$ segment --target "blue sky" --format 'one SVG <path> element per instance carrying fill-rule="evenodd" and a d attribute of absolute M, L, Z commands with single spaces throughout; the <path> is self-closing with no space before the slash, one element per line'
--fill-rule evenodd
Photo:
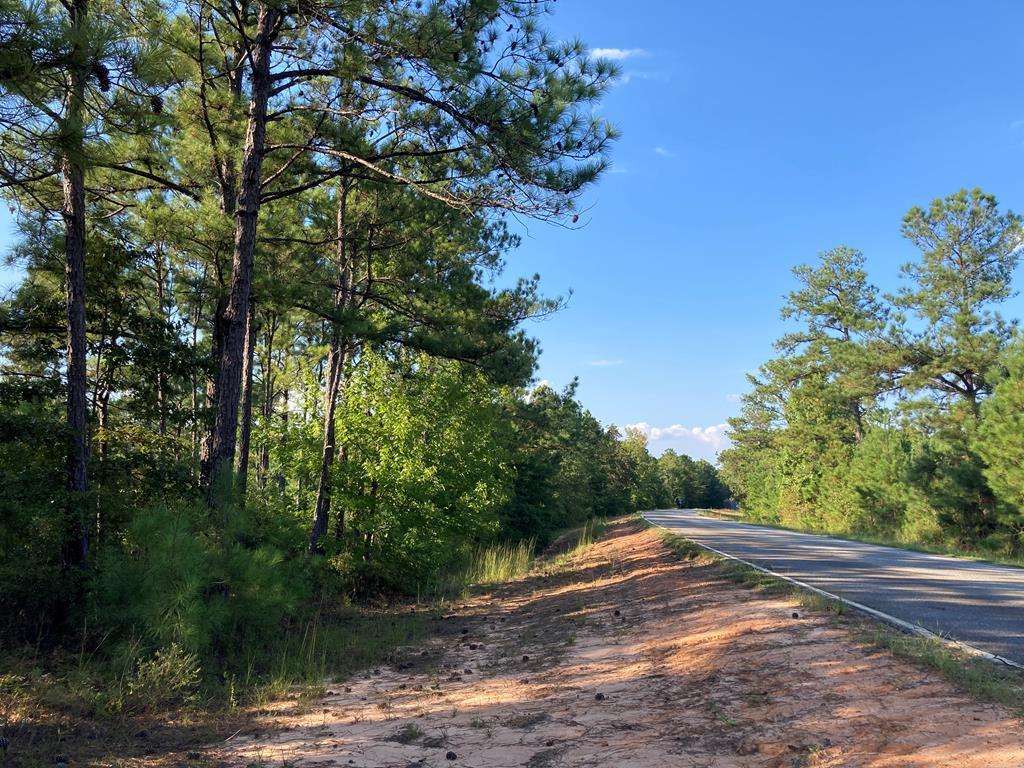
<path fill-rule="evenodd" d="M 579 374 L 581 399 L 602 421 L 655 427 L 654 452 L 670 447 L 710 458 L 720 446 L 721 424 L 739 408 L 735 395 L 745 390 L 745 374 L 773 354 L 772 343 L 784 330 L 777 311 L 792 285 L 791 266 L 813 260 L 818 252 L 843 243 L 864 250 L 874 281 L 887 290 L 898 286 L 898 266 L 915 255 L 899 234 L 901 218 L 910 207 L 965 187 L 981 186 L 1013 210 L 1024 211 L 1024 81 L 1021 64 L 1024 3 L 882 2 L 622 2 L 559 0 L 551 27 L 560 38 L 578 36 L 594 48 L 619 49 L 625 77 L 608 97 L 602 110 L 624 133 L 614 152 L 615 168 L 588 197 L 587 226 L 570 233 L 535 226 L 509 265 L 520 272 L 539 271 L 550 292 L 575 289 L 568 311 L 533 327 L 544 348 L 539 375 L 559 386 Z M 1020 316 L 1023 304 L 1016 299 L 1007 313 Z"/>
<path fill-rule="evenodd" d="M 508 259 L 511 274 L 540 273 L 548 294 L 575 293 L 566 311 L 529 327 L 544 349 L 538 376 L 560 387 L 578 374 L 582 401 L 604 423 L 647 424 L 653 431 L 652 451 L 671 447 L 710 459 L 722 444 L 720 425 L 736 411 L 747 373 L 772 354 L 772 342 L 784 330 L 777 313 L 783 296 L 792 286 L 790 268 L 839 243 L 863 249 L 874 280 L 887 290 L 897 286 L 898 265 L 915 255 L 899 234 L 900 219 L 909 207 L 966 187 L 981 186 L 1014 210 L 1024 211 L 1024 78 L 1021 64 L 1024 3 L 1014 2 L 714 2 L 559 0 L 548 24 L 557 38 L 580 38 L 619 57 L 625 74 L 601 109 L 624 133 L 614 150 L 615 167 L 585 199 L 584 227 L 574 232 L 531 223 L 520 249 Z M 0 211 L 0 250 L 9 242 L 7 208 Z M 1024 315 L 1018 299 L 1007 313 Z M 0 274 L 0 285 L 13 280 L 9 271 Z"/>

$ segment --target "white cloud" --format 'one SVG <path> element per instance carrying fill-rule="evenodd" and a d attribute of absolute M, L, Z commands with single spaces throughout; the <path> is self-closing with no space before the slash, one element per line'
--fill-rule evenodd
<path fill-rule="evenodd" d="M 594 58 L 600 58 L 620 61 L 637 57 L 645 57 L 649 54 L 646 50 L 638 48 L 596 48 L 591 50 L 590 55 Z"/>
<path fill-rule="evenodd" d="M 656 155 L 667 158 L 671 158 L 676 156 L 674 152 L 663 147 L 658 146 L 653 149 Z"/>
<path fill-rule="evenodd" d="M 541 379 L 533 383 L 521 396 L 525 402 L 530 402 L 534 397 L 538 390 L 545 387 L 552 388 L 550 381 L 546 379 Z"/>
<path fill-rule="evenodd" d="M 626 425 L 625 429 L 635 429 L 646 435 L 651 444 L 650 448 L 652 453 L 657 455 L 670 448 L 693 457 L 714 460 L 719 452 L 731 445 L 727 433 L 728 425 L 724 423 L 703 427 L 689 427 L 678 424 L 663 427 L 653 426 L 645 421 Z"/>
<path fill-rule="evenodd" d="M 593 367 L 609 367 L 621 365 L 626 361 L 619 359 L 600 359 L 591 361 L 587 364 Z"/>

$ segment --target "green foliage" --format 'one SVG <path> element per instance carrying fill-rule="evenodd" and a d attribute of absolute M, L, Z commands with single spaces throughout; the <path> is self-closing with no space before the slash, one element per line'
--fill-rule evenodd
<path fill-rule="evenodd" d="M 9 256 L 26 275 L 0 306 L 0 640 L 74 649 L 114 683 L 83 685 L 96 708 L 126 713 L 183 705 L 214 690 L 235 702 L 240 691 L 323 674 L 380 656 L 406 634 L 335 610 L 356 595 L 414 591 L 453 572 L 474 583 L 504 578 L 524 568 L 534 545 L 569 525 L 654 502 L 653 460 L 642 446 L 625 445 L 580 406 L 574 390 L 526 392 L 539 351 L 521 323 L 561 308 L 562 300 L 543 297 L 535 274 L 494 287 L 507 253 L 520 242 L 506 223 L 508 214 L 575 223 L 576 200 L 606 167 L 615 131 L 594 110 L 617 72 L 578 41 L 558 42 L 543 29 L 549 4 L 504 0 L 336 4 L 316 15 L 265 2 L 237 15 L 194 2 L 79 0 L 64 5 L 0 1 L 0 191 L 16 211 L 21 238 Z M 84 273 L 85 295 L 64 285 L 71 261 Z M 269 77 L 269 114 L 251 106 Z M 74 480 L 65 471 L 72 437 L 78 439 Z M 65 218 L 64 191 L 85 203 Z M 61 389 L 73 377 L 73 403 L 71 420 Z M 238 435 L 229 425 L 234 403 L 242 403 Z M 256 39 L 270 72 L 258 72 Z M 69 311 L 73 317 L 73 353 L 67 353 Z M 215 464 L 218 482 L 199 486 Z"/>
<path fill-rule="evenodd" d="M 751 518 L 796 527 L 937 547 L 991 550 L 1014 556 L 1020 545 L 1021 522 L 1019 412 L 1022 402 L 1015 383 L 1021 377 L 1018 346 L 1008 346 L 1016 323 L 1004 321 L 997 307 L 1012 294 L 1011 277 L 1018 260 L 1021 225 L 1014 213 L 1001 213 L 992 195 L 964 190 L 923 208 L 913 208 L 904 219 L 903 233 L 921 252 L 921 259 L 902 268 L 908 284 L 885 303 L 867 280 L 862 254 L 845 247 L 825 252 L 817 266 L 795 269 L 801 287 L 792 293 L 781 315 L 800 324 L 776 344 L 783 355 L 763 365 L 744 399 L 742 414 L 731 420 L 733 447 L 722 456 L 724 473 Z"/>
<path fill-rule="evenodd" d="M 992 396 L 982 404 L 982 417 L 975 432 L 971 436 L 971 447 L 984 462 L 984 475 L 998 502 L 994 512 L 1007 537 L 1006 547 L 1018 552 L 1024 545 L 1024 429 L 1024 344 L 1018 340 L 1006 349 L 1002 359 L 1001 372 L 995 384 Z"/>

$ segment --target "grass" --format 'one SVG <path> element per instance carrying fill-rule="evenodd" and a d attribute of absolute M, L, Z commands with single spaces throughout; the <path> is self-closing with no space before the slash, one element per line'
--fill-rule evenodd
<path fill-rule="evenodd" d="M 311 704 L 324 694 L 327 681 L 340 681 L 363 669 L 405 661 L 421 666 L 432 662 L 406 650 L 424 644 L 447 600 L 474 589 L 515 580 L 537 569 L 533 540 L 478 548 L 461 570 L 449 575 L 413 604 L 384 609 L 351 606 L 325 607 L 313 618 L 284 630 L 275 645 L 239 652 L 240 660 L 222 678 L 208 679 L 172 702 L 166 695 L 186 671 L 187 657 L 167 659 L 162 666 L 149 671 L 147 690 L 139 688 L 140 657 L 128 654 L 114 662 L 103 662 L 84 653 L 5 649 L 0 656 L 0 733 L 18 747 L 2 765 L 49 764 L 53 754 L 71 753 L 100 764 L 115 754 L 119 760 L 141 758 L 156 750 L 163 758 L 154 764 L 178 765 L 186 751 L 233 733 L 271 702 L 290 699 L 301 705 Z M 565 536 L 569 549 L 539 563 L 547 573 L 554 566 L 565 567 L 606 529 L 604 521 L 593 521 Z M 396 738 L 424 739 L 410 729 L 396 732 Z M 41 757 L 33 763 L 18 762 L 26 751 Z M 150 734 L 142 740 L 136 734 L 145 731 Z"/>
<path fill-rule="evenodd" d="M 535 540 L 530 539 L 517 542 L 503 543 L 477 548 L 471 552 L 467 562 L 457 569 L 443 574 L 425 584 L 421 584 L 417 590 L 417 603 L 425 603 L 442 607 L 451 600 L 467 599 L 474 589 L 512 581 L 529 573 L 533 566 L 536 546 Z"/>
<path fill-rule="evenodd" d="M 275 698 L 286 688 L 299 684 L 320 686 L 327 679 L 339 680 L 373 665 L 395 661 L 404 647 L 417 645 L 427 638 L 437 612 L 431 609 L 415 611 L 407 607 L 398 610 L 380 611 L 353 608 L 337 614 L 318 616 L 299 629 L 285 635 L 277 652 L 277 659 L 265 698 Z M 241 688 L 248 688 L 250 680 L 240 680 Z"/>
<path fill-rule="evenodd" d="M 888 628 L 876 626 L 853 631 L 854 638 L 865 644 L 888 650 L 898 657 L 912 661 L 937 670 L 962 690 L 979 699 L 1004 705 L 1014 710 L 1020 717 L 1024 718 L 1024 672 L 984 659 L 957 652 L 935 639 L 901 633 Z"/>
<path fill-rule="evenodd" d="M 551 547 L 552 553 L 545 565 L 548 572 L 562 570 L 587 549 L 607 530 L 610 524 L 604 519 L 595 518 L 587 521 L 581 528 L 573 529 L 557 537 Z"/>
<path fill-rule="evenodd" d="M 894 655 L 937 671 L 961 690 L 978 699 L 1007 706 L 1024 718 L 1024 672 L 955 650 L 936 639 L 905 633 L 881 624 L 867 617 L 858 617 L 857 621 L 852 620 L 847 606 L 841 602 L 803 589 L 791 583 L 738 562 L 723 558 L 684 538 L 667 532 L 662 532 L 663 543 L 681 560 L 712 567 L 719 576 L 761 593 L 789 597 L 808 609 L 830 613 L 835 620 L 844 617 L 844 625 L 854 640 L 863 644 L 890 651 Z"/>
<path fill-rule="evenodd" d="M 528 573 L 533 564 L 533 554 L 536 547 L 534 539 L 508 544 L 501 544 L 476 550 L 461 577 L 463 582 L 472 585 L 489 585 L 511 581 Z"/>

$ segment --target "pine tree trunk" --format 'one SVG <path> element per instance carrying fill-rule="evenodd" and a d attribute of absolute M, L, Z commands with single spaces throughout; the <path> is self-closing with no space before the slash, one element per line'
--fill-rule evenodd
<path fill-rule="evenodd" d="M 158 433 L 162 438 L 166 435 L 167 427 L 167 374 L 163 358 L 158 358 L 157 379 Z M 164 258 L 161 246 L 157 245 L 154 254 L 155 280 L 159 310 L 164 323 L 170 324 L 165 294 Z M 161 440 L 161 451 L 165 442 Z"/>
<path fill-rule="evenodd" d="M 347 200 L 349 189 L 347 183 L 343 183 L 338 197 L 336 255 L 338 278 L 334 294 L 334 318 L 332 322 L 328 360 L 328 370 L 325 383 L 323 440 L 318 484 L 308 550 L 311 554 L 320 550 L 320 540 L 327 531 L 331 505 L 330 472 L 335 456 L 335 416 L 339 384 L 347 357 L 347 346 L 343 339 L 342 321 L 337 316 L 350 304 L 352 288 L 351 264 L 348 253 L 346 233 Z"/>
<path fill-rule="evenodd" d="M 230 481 L 235 455 L 248 312 L 254 264 L 257 224 L 259 211 L 262 162 L 267 120 L 267 106 L 271 88 L 270 71 L 272 51 L 280 14 L 277 9 L 260 4 L 255 43 L 252 52 L 252 86 L 246 139 L 243 155 L 237 208 L 230 294 L 225 315 L 225 336 L 220 356 L 214 394 L 215 418 L 210 439 L 208 468 L 206 474 L 209 504 L 214 507 L 218 488 L 223 483 Z"/>
<path fill-rule="evenodd" d="M 262 415 L 264 427 L 269 429 L 274 412 L 274 404 L 273 349 L 274 340 L 277 327 L 277 315 L 271 315 L 267 322 L 266 345 L 266 353 L 263 364 L 263 394 Z M 258 471 L 257 475 L 259 487 L 265 489 L 269 468 L 269 446 L 268 441 L 264 440 L 260 447 Z"/>
<path fill-rule="evenodd" d="M 89 549 L 88 527 L 85 522 L 85 494 L 88 489 L 88 464 L 85 278 L 86 233 L 84 145 L 84 99 L 89 53 L 80 37 L 84 35 L 87 7 L 85 0 L 75 0 L 69 7 L 72 29 L 77 33 L 70 58 L 69 72 L 71 84 L 67 102 L 65 137 L 72 149 L 66 150 L 61 162 L 63 201 L 62 214 L 65 226 L 66 313 L 67 325 L 66 352 L 67 378 L 67 419 L 70 435 L 67 458 L 66 488 L 68 493 L 68 532 L 65 551 L 64 564 L 87 568 Z"/>
<path fill-rule="evenodd" d="M 237 491 L 240 501 L 244 504 L 247 488 L 250 452 L 252 417 L 252 392 L 254 353 L 256 338 L 256 303 L 254 299 L 250 301 L 246 327 L 246 345 L 244 357 L 243 382 L 241 425 L 240 430 L 238 463 L 237 468 Z"/>

